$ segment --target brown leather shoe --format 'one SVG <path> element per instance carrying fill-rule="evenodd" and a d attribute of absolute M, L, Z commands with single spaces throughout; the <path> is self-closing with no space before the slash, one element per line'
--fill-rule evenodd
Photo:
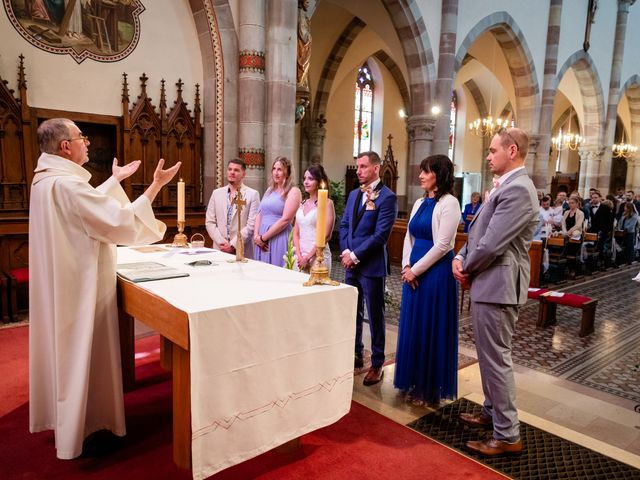
<path fill-rule="evenodd" d="M 492 429 L 493 427 L 492 419 L 486 417 L 481 414 L 476 415 L 468 413 L 461 413 L 459 416 L 459 421 L 464 424 L 471 427 L 475 428 L 479 428 Z"/>
<path fill-rule="evenodd" d="M 502 455 L 515 455 L 520 454 L 523 450 L 523 444 L 521 440 L 514 443 L 510 443 L 492 438 L 484 441 L 470 441 L 466 442 L 465 447 L 472 452 L 488 457 L 494 457 Z"/>
<path fill-rule="evenodd" d="M 384 375 L 384 372 L 382 367 L 375 368 L 371 367 L 365 376 L 363 381 L 363 385 L 370 386 L 379 383 L 382 379 Z"/>

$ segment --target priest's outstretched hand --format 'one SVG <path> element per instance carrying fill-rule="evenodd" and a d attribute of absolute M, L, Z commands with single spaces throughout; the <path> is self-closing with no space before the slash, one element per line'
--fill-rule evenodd
<path fill-rule="evenodd" d="M 153 181 L 144 193 L 145 196 L 152 202 L 163 186 L 167 184 L 175 175 L 181 166 L 181 162 L 177 162 L 175 165 L 165 170 L 163 168 L 165 160 L 161 158 L 158 162 L 153 178 Z"/>
<path fill-rule="evenodd" d="M 127 164 L 123 166 L 119 166 L 117 158 L 113 158 L 112 173 L 115 178 L 120 182 L 135 173 L 138 169 L 141 163 L 141 160 L 136 160 Z"/>

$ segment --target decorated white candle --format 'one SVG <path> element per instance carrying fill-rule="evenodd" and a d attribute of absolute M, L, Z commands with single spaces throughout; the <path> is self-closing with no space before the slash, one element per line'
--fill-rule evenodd
<path fill-rule="evenodd" d="M 178 195 L 177 200 L 177 222 L 185 222 L 185 182 L 181 179 L 177 183 L 177 191 Z"/>
<path fill-rule="evenodd" d="M 316 246 L 321 247 L 325 247 L 326 235 L 326 224 L 328 192 L 325 188 L 324 182 L 318 191 L 317 215 L 316 232 Z"/>

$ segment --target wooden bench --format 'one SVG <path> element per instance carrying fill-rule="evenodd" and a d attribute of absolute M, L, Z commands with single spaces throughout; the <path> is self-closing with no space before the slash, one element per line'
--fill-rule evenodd
<path fill-rule="evenodd" d="M 528 298 L 539 300 L 538 316 L 536 324 L 537 327 L 545 327 L 557 324 L 556 309 L 557 304 L 582 309 L 582 316 L 579 336 L 584 337 L 594 332 L 595 314 L 598 301 L 599 300 L 576 294 L 566 293 L 559 297 L 550 295 L 551 291 L 547 289 L 538 289 L 537 291 L 528 291 Z"/>

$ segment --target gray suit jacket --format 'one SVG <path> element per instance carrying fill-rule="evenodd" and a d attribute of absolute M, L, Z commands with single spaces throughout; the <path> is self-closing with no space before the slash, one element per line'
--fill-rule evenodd
<path fill-rule="evenodd" d="M 469 227 L 468 241 L 458 254 L 463 258 L 463 268 L 471 277 L 471 300 L 475 302 L 517 305 L 526 303 L 530 276 L 530 269 L 528 252 L 538 220 L 539 205 L 534 184 L 524 170 L 515 173 L 496 189 L 489 201 L 485 202 Z"/>

